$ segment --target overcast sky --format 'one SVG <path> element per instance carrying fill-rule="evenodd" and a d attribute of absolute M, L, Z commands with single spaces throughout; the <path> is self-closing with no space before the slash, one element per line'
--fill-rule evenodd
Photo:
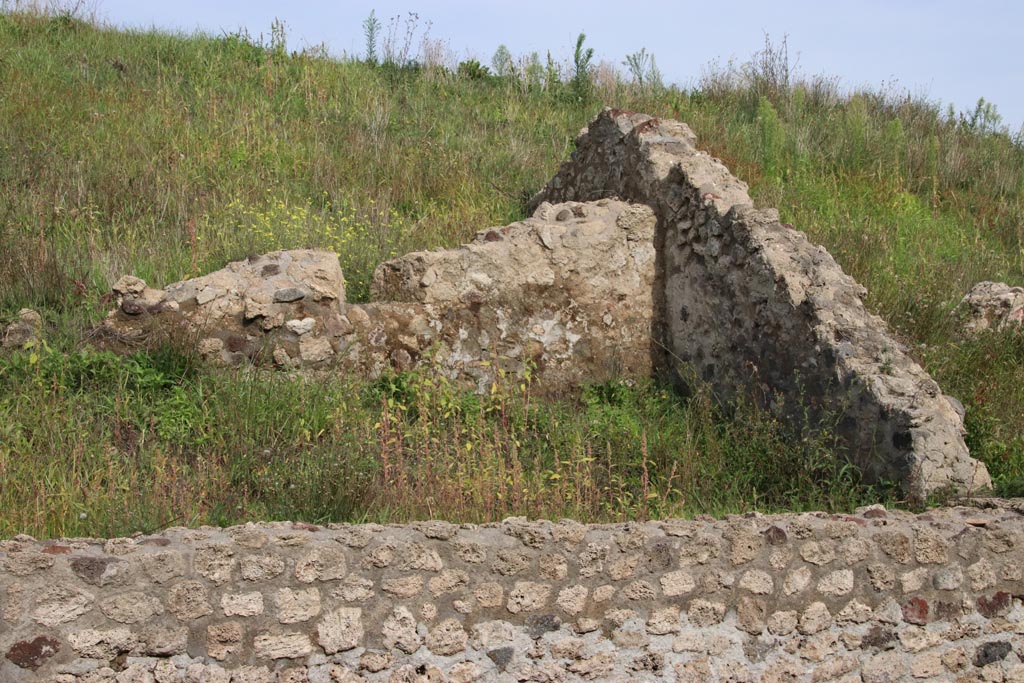
<path fill-rule="evenodd" d="M 694 86 L 708 62 L 744 61 L 763 46 L 766 33 L 777 43 L 788 35 L 789 52 L 804 74 L 838 76 L 842 87 L 894 88 L 970 111 L 981 96 L 996 105 L 1004 123 L 1015 133 L 1024 125 L 1024 4 L 1021 0 L 812 0 L 759 0 L 603 2 L 592 0 L 449 0 L 410 2 L 387 0 L 173 0 L 96 0 L 99 18 L 113 25 L 218 34 L 246 29 L 252 36 L 267 35 L 275 18 L 286 22 L 290 50 L 324 43 L 332 54 L 362 55 L 365 43 L 361 23 L 373 9 L 387 30 L 391 16 L 407 17 L 409 12 L 419 13 L 417 41 L 429 22 L 429 37 L 443 40 L 458 59 L 473 57 L 488 65 L 497 46 L 505 43 L 516 57 L 534 51 L 563 60 L 571 55 L 576 36 L 583 31 L 597 58 L 621 63 L 626 55 L 644 48 L 654 54 L 666 81 Z"/>

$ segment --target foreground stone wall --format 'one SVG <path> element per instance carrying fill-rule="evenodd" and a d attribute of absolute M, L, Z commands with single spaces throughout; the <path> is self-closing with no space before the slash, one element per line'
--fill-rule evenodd
<path fill-rule="evenodd" d="M 985 466 L 968 456 L 959 402 L 949 399 L 890 333 L 882 319 L 868 313 L 862 304 L 863 288 L 846 275 L 824 248 L 813 244 L 791 226 L 780 222 L 776 210 L 754 210 L 746 185 L 733 176 L 721 162 L 696 149 L 696 137 L 685 124 L 622 111 L 606 110 L 576 139 L 577 150 L 533 202 L 588 201 L 610 196 L 650 206 L 657 215 L 658 282 L 661 344 L 667 351 L 664 364 L 684 366 L 712 385 L 722 399 L 745 394 L 793 420 L 808 420 L 810 430 L 835 424 L 856 462 L 870 479 L 900 481 L 908 495 L 919 498 L 940 489 L 974 490 L 991 484 Z"/>
<path fill-rule="evenodd" d="M 36 541 L 26 536 L 0 542 L 0 680 L 9 683 L 48 681 L 63 683 L 328 683 L 366 681 L 768 681 L 773 682 L 1024 681 L 1024 517 L 1010 510 L 955 508 L 914 515 L 874 506 L 850 515 L 811 514 L 587 526 L 513 519 L 482 526 L 427 522 L 404 526 L 256 524 L 230 528 L 173 529 L 138 538 Z"/>

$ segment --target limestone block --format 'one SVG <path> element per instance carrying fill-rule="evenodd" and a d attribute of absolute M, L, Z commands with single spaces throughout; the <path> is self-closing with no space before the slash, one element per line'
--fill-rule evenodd
<path fill-rule="evenodd" d="M 484 608 L 492 608 L 501 606 L 503 603 L 504 590 L 500 584 L 493 582 L 486 582 L 479 585 L 473 593 L 479 605 Z"/>
<path fill-rule="evenodd" d="M 70 586 L 57 584 L 45 588 L 39 596 L 37 605 L 32 614 L 32 619 L 44 626 L 51 627 L 72 622 L 91 610 L 95 599 L 94 594 Z"/>
<path fill-rule="evenodd" d="M 807 567 L 802 566 L 786 575 L 783 585 L 783 592 L 787 595 L 791 595 L 799 593 L 805 589 L 809 584 L 812 576 L 811 572 Z"/>
<path fill-rule="evenodd" d="M 285 560 L 277 555 L 268 554 L 266 555 L 249 555 L 242 558 L 240 564 L 242 578 L 248 581 L 266 581 L 272 579 L 285 571 Z"/>
<path fill-rule="evenodd" d="M 431 578 L 428 586 L 431 593 L 435 597 L 452 592 L 461 587 L 468 585 L 470 578 L 468 573 L 462 570 L 453 570 L 449 569 L 443 571 L 437 576 Z"/>
<path fill-rule="evenodd" d="M 465 650 L 468 637 L 460 622 L 454 619 L 445 619 L 430 631 L 426 639 L 426 646 L 434 655 L 447 656 L 455 655 Z"/>
<path fill-rule="evenodd" d="M 404 605 L 394 609 L 383 623 L 382 637 L 384 646 L 388 648 L 397 648 L 407 654 L 412 654 L 421 647 L 422 640 L 417 631 L 417 623 L 411 612 Z"/>
<path fill-rule="evenodd" d="M 848 569 L 844 569 L 831 572 L 820 579 L 817 585 L 818 592 L 835 597 L 843 596 L 848 594 L 854 589 L 854 575 L 852 571 Z"/>
<path fill-rule="evenodd" d="M 588 589 L 583 586 L 576 585 L 563 588 L 559 593 L 556 599 L 557 606 L 567 613 L 573 616 L 577 615 L 582 612 L 585 606 L 588 593 Z"/>
<path fill-rule="evenodd" d="M 191 580 L 173 584 L 169 589 L 166 603 L 170 612 L 181 621 L 191 621 L 207 615 L 212 614 L 213 610 L 210 604 L 208 591 L 205 585 L 198 581 Z"/>
<path fill-rule="evenodd" d="M 801 633 L 805 635 L 811 635 L 819 632 L 829 627 L 832 621 L 832 617 L 825 603 L 821 602 L 813 602 L 803 611 L 800 617 L 798 628 Z"/>
<path fill-rule="evenodd" d="M 985 281 L 977 284 L 965 295 L 954 313 L 962 320 L 963 331 L 968 334 L 975 334 L 988 329 L 1003 329 L 1009 326 L 1019 326 L 1024 320 L 1024 288 L 1010 286 L 1004 283 Z"/>
<path fill-rule="evenodd" d="M 680 611 L 678 608 L 663 608 L 653 612 L 646 625 L 647 632 L 654 635 L 665 635 L 678 632 L 681 628 Z"/>
<path fill-rule="evenodd" d="M 193 566 L 196 572 L 217 585 L 223 584 L 231 579 L 233 570 L 237 562 L 234 549 L 226 545 L 205 545 L 196 549 L 193 559 Z"/>
<path fill-rule="evenodd" d="M 146 574 L 156 583 L 162 584 L 184 575 L 186 570 L 185 561 L 180 553 L 173 551 L 160 551 L 140 555 L 139 560 Z"/>
<path fill-rule="evenodd" d="M 687 613 L 689 622 L 695 626 L 702 627 L 720 623 L 724 617 L 726 612 L 726 604 L 719 602 L 710 601 L 703 599 L 695 599 L 691 603 Z"/>
<path fill-rule="evenodd" d="M 551 585 L 527 581 L 517 581 L 510 592 L 506 608 L 510 612 L 514 614 L 542 609 L 547 603 L 551 590 Z"/>
<path fill-rule="evenodd" d="M 133 591 L 115 596 L 104 600 L 100 605 L 101 611 L 109 618 L 119 623 L 132 624 L 146 620 L 152 617 L 164 613 L 163 605 L 157 597 L 137 591 Z"/>
<path fill-rule="evenodd" d="M 122 653 L 132 650 L 138 642 L 132 631 L 127 626 L 114 629 L 102 630 L 88 629 L 69 633 L 67 639 L 74 651 L 83 657 L 110 660 Z"/>
<path fill-rule="evenodd" d="M 240 649 L 243 637 L 242 625 L 236 621 L 229 621 L 216 624 L 210 624 L 207 628 L 207 652 L 213 659 L 223 660 Z"/>
<path fill-rule="evenodd" d="M 381 581 L 381 588 L 384 592 L 392 594 L 400 598 L 410 598 L 421 593 L 424 586 L 424 578 L 419 575 L 409 575 L 404 577 L 385 579 Z"/>
<path fill-rule="evenodd" d="M 247 617 L 261 615 L 264 611 L 264 601 L 262 593 L 258 592 L 249 592 L 245 593 L 227 593 L 222 596 L 220 604 L 225 616 L 240 616 Z"/>
<path fill-rule="evenodd" d="M 811 541 L 802 545 L 799 552 L 804 561 L 820 566 L 828 564 L 835 560 L 836 556 L 834 544 L 827 542 L 823 542 Z"/>
<path fill-rule="evenodd" d="M 295 570 L 296 579 L 304 583 L 311 583 L 319 581 L 331 581 L 343 578 L 347 572 L 345 555 L 340 548 L 334 548 L 319 546 L 297 562 Z"/>
<path fill-rule="evenodd" d="M 667 597 L 673 597 L 687 594 L 696 589 L 696 582 L 691 574 L 683 569 L 677 571 L 669 572 L 661 576 L 659 580 L 663 594 Z"/>
<path fill-rule="evenodd" d="M 765 600 L 753 598 L 749 596 L 741 597 L 736 609 L 737 615 L 737 622 L 740 629 L 753 635 L 757 635 L 761 634 L 767 625 L 767 604 Z"/>
<path fill-rule="evenodd" d="M 44 570 L 53 566 L 54 560 L 52 556 L 39 552 L 28 551 L 30 552 L 17 552 L 8 554 L 2 560 L 2 565 L 3 569 L 17 576 L 27 576 L 38 571 Z"/>
<path fill-rule="evenodd" d="M 319 614 L 321 609 L 321 599 L 319 589 L 313 588 L 295 590 L 288 588 L 280 589 L 275 595 L 274 599 L 277 609 L 278 621 L 283 624 L 290 624 L 308 621 Z"/>
<path fill-rule="evenodd" d="M 357 648 L 364 638 L 364 629 L 362 619 L 362 609 L 342 607 L 327 613 L 317 626 L 318 642 L 328 655 Z M 390 665 L 390 656 L 387 661 Z M 378 670 L 386 667 L 381 666 Z"/>
<path fill-rule="evenodd" d="M 751 570 L 744 573 L 740 579 L 739 583 L 739 587 L 757 595 L 765 595 L 771 593 L 774 587 L 774 582 L 770 574 L 761 570 Z"/>
<path fill-rule="evenodd" d="M 372 581 L 364 577 L 349 574 L 333 592 L 331 597 L 336 597 L 347 602 L 363 602 L 372 598 L 375 594 L 373 590 L 374 585 Z"/>
<path fill-rule="evenodd" d="M 286 633 L 263 633 L 256 636 L 253 641 L 253 646 L 257 657 L 269 659 L 294 659 L 307 656 L 312 652 L 312 645 L 308 636 L 302 633 L 294 632 Z"/>
<path fill-rule="evenodd" d="M 787 611 L 778 611 L 771 614 L 767 621 L 767 627 L 770 632 L 775 635 L 787 635 L 792 632 L 797 628 L 799 622 L 798 613 L 792 609 Z"/>

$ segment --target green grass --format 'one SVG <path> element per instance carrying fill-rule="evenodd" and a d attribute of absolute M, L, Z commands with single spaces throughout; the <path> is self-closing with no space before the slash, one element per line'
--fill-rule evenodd
<path fill-rule="evenodd" d="M 122 359 L 90 350 L 89 331 L 108 309 L 110 284 L 130 272 L 157 286 L 219 268 L 227 261 L 278 248 L 323 247 L 338 250 L 352 300 L 366 299 L 376 263 L 409 250 L 459 244 L 479 229 L 523 218 L 527 201 L 572 150 L 572 137 L 604 104 L 687 121 L 707 148 L 751 184 L 752 195 L 826 247 L 869 290 L 867 306 L 887 320 L 944 388 L 968 406 L 969 443 L 1006 493 L 1024 489 L 1024 342 L 1012 332 L 959 340 L 950 312 L 969 287 L 982 278 L 1024 284 L 1024 141 L 999 128 L 990 108 L 957 115 L 898 92 L 839 93 L 835 80 L 791 74 L 785 50 L 770 44 L 743 67 L 715 67 L 691 90 L 632 84 L 598 67 L 585 88 L 575 66 L 529 64 L 500 79 L 473 65 L 366 63 L 288 51 L 278 30 L 269 46 L 240 35 L 212 36 L 116 31 L 61 13 L 0 11 L 0 241 L 0 323 L 24 306 L 39 309 L 46 321 L 46 345 L 0 358 L 0 533 L 116 535 L 173 524 L 227 523 L 264 518 L 397 521 L 428 516 L 477 521 L 515 514 L 595 520 L 762 509 L 844 509 L 888 494 L 862 486 L 856 472 L 835 459 L 827 430 L 796 441 L 782 426 L 746 405 L 714 408 L 702 391 L 684 399 L 650 383 L 592 386 L 560 402 L 539 402 L 534 387 L 498 386 L 493 396 L 478 397 L 414 373 L 371 384 L 338 378 L 320 381 L 199 369 L 179 351 Z"/>
<path fill-rule="evenodd" d="M 229 524 L 255 519 L 386 521 L 431 518 L 481 522 L 516 515 L 608 520 L 774 509 L 844 509 L 876 498 L 870 490 L 859 488 L 856 472 L 834 460 L 828 432 L 793 443 L 778 423 L 748 406 L 728 418 L 703 394 L 685 399 L 651 382 L 588 386 L 576 400 L 553 403 L 534 400 L 530 383 L 499 382 L 487 397 L 460 390 L 426 371 L 387 376 L 375 382 L 356 382 L 339 377 L 315 380 L 246 371 L 208 373 L 174 350 L 127 357 L 87 349 L 67 354 L 42 349 L 0 360 L 0 390 L 7 399 L 0 401 L 0 479 L 0 537 L 28 530 L 40 535 L 113 535 L 157 529 L 168 525 Z"/>

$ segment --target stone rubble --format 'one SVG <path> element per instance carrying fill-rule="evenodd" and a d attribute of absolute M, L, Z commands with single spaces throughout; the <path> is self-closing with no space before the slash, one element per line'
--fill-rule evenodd
<path fill-rule="evenodd" d="M 479 232 L 472 242 L 458 249 L 413 253 L 381 265 L 374 274 L 374 303 L 354 304 L 345 302 L 344 280 L 336 254 L 310 250 L 280 251 L 232 263 L 222 270 L 156 290 L 135 276 L 125 276 L 113 286 L 118 305 L 101 328 L 110 344 L 133 345 L 156 335 L 184 338 L 209 360 L 230 365 L 257 363 L 288 369 L 333 367 L 373 378 L 390 369 L 405 370 L 428 362 L 451 378 L 486 391 L 502 370 L 518 376 L 535 371 L 545 390 L 555 393 L 581 381 L 651 375 L 650 327 L 653 313 L 654 217 L 649 208 L 607 200 L 587 205 L 574 202 L 541 206 L 525 221 Z"/>
<path fill-rule="evenodd" d="M 9 349 L 17 349 L 24 348 L 40 339 L 43 321 L 39 313 L 31 309 L 25 308 L 18 311 L 16 320 L 7 325 L 0 336 L 0 348 Z"/>
<path fill-rule="evenodd" d="M 0 679 L 6 683 L 300 683 L 428 681 L 725 681 L 882 683 L 937 681 L 1021 683 L 1024 671 L 1024 516 L 1006 509 L 947 508 L 917 515 L 870 506 L 850 515 L 806 514 L 731 516 L 719 521 L 667 521 L 602 525 L 510 519 L 498 524 L 314 525 L 279 522 L 226 528 L 170 529 L 155 535 L 120 539 L 60 539 L 40 542 L 24 535 L 0 542 Z"/>
<path fill-rule="evenodd" d="M 966 334 L 975 334 L 988 329 L 1000 330 L 1011 326 L 1019 328 L 1024 322 L 1024 287 L 1012 287 L 1004 283 L 984 281 L 975 285 L 962 300 L 955 311 L 962 321 L 962 328 Z"/>

